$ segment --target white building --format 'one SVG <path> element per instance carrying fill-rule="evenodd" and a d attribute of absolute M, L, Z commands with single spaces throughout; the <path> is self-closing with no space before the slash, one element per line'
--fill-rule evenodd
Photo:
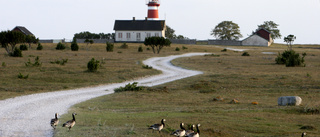
<path fill-rule="evenodd" d="M 161 37 L 165 37 L 165 33 L 166 27 L 165 20 L 147 20 L 147 18 L 144 20 L 135 20 L 135 18 L 132 19 L 134 20 L 116 20 L 115 23 L 114 27 L 115 33 L 115 42 L 144 42 L 145 38 L 155 36 Z"/>

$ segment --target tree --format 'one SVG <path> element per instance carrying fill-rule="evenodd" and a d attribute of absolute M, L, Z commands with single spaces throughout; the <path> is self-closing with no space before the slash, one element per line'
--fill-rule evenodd
<path fill-rule="evenodd" d="M 171 45 L 171 41 L 168 39 L 166 39 L 162 37 L 149 37 L 145 39 L 144 44 L 144 45 L 149 46 L 153 49 L 153 53 L 156 53 L 156 51 L 159 55 L 161 49 L 166 46 L 170 46 Z"/>
<path fill-rule="evenodd" d="M 187 39 L 189 38 L 182 36 L 184 35 L 178 35 L 178 37 L 175 33 L 175 30 L 170 27 L 167 25 L 166 27 L 165 36 L 170 39 Z"/>
<path fill-rule="evenodd" d="M 295 36 L 291 34 L 286 37 L 284 37 L 284 42 L 286 42 L 289 48 L 289 50 L 292 50 L 292 44 L 296 38 L 296 36 Z"/>
<path fill-rule="evenodd" d="M 95 42 L 92 40 L 87 39 L 83 42 L 87 43 L 87 47 L 88 45 L 89 44 L 93 44 Z M 90 50 L 91 45 L 89 48 Z"/>
<path fill-rule="evenodd" d="M 16 44 L 20 43 L 24 43 L 25 41 L 25 35 L 23 33 L 15 31 L 3 31 L 1 32 L 0 33 L 0 42 L 2 46 L 3 47 L 4 47 L 9 55 L 12 56 L 15 50 L 15 48 Z"/>
<path fill-rule="evenodd" d="M 280 33 L 280 30 L 276 27 L 280 26 L 272 21 L 265 21 L 263 24 L 259 25 L 258 24 L 258 29 L 261 28 L 263 28 L 269 31 L 271 34 L 272 39 L 278 39 L 278 38 L 280 39 L 282 37 Z"/>
<path fill-rule="evenodd" d="M 234 23 L 231 21 L 224 21 L 220 23 L 216 26 L 215 27 L 211 32 L 211 35 L 217 38 L 217 39 L 224 40 L 240 40 L 238 39 L 242 37 L 242 36 L 240 32 L 238 24 Z"/>
<path fill-rule="evenodd" d="M 36 36 L 28 35 L 25 37 L 26 44 L 27 42 L 29 44 L 29 48 L 31 48 L 31 45 L 32 43 L 35 44 L 39 42 L 39 39 L 37 38 L 34 37 Z"/>
<path fill-rule="evenodd" d="M 174 39 L 175 38 L 175 34 L 174 34 L 175 32 L 176 31 L 167 25 L 166 26 L 165 36 L 170 39 Z"/>

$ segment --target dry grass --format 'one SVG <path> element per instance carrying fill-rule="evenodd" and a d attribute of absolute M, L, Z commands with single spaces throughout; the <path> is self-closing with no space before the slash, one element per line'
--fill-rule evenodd
<path fill-rule="evenodd" d="M 288 48 L 284 45 L 274 45 L 268 48 L 258 47 L 232 47 L 248 49 L 250 56 L 246 57 L 241 56 L 243 52 L 236 52 L 229 50 L 225 52 L 220 51 L 226 47 L 204 46 L 195 46 L 183 45 L 188 47 L 187 51 L 180 51 L 179 54 L 183 52 L 189 52 L 206 51 L 221 56 L 201 56 L 177 59 L 173 61 L 174 64 L 188 68 L 203 71 L 204 75 L 201 75 L 172 82 L 157 87 L 149 88 L 140 92 L 128 92 L 118 93 L 93 99 L 76 105 L 70 109 L 70 113 L 62 117 L 62 121 L 70 118 L 72 112 L 78 112 L 77 124 L 71 132 L 66 132 L 67 129 L 57 128 L 55 136 L 128 136 L 136 137 L 147 136 L 170 136 L 169 132 L 173 129 L 179 128 L 179 123 L 194 124 L 201 123 L 201 137 L 222 136 L 300 136 L 302 132 L 307 132 L 309 136 L 316 136 L 320 134 L 319 115 L 314 115 L 303 113 L 306 108 L 319 108 L 320 102 L 319 87 L 320 79 L 319 69 L 320 67 L 320 45 L 299 45 L 294 49 L 299 53 L 305 52 L 309 55 L 305 58 L 307 67 L 286 67 L 282 65 L 276 65 L 274 60 L 277 55 L 263 54 L 261 52 L 280 52 Z M 277 106 L 277 98 L 281 96 L 300 96 L 304 102 L 301 106 L 291 107 L 283 107 Z M 162 131 L 160 135 L 147 129 L 148 125 L 159 123 L 162 118 L 168 119 L 166 129 Z M 172 52 L 177 47 L 183 47 L 180 45 L 174 45 L 161 55 L 167 55 L 167 53 L 175 54 L 178 52 Z M 214 98 L 219 96 L 223 97 L 225 101 L 213 101 Z M 311 130 L 299 129 L 304 126 L 310 126 L 316 128 Z M 231 104 L 230 101 L 234 99 L 239 100 L 239 104 Z M 253 105 L 252 102 L 259 102 L 258 105 Z"/>
<path fill-rule="evenodd" d="M 129 44 L 129 49 L 120 49 L 121 43 L 115 44 L 114 52 L 106 52 L 106 44 L 93 44 L 90 48 L 84 44 L 79 44 L 80 48 L 79 51 L 71 51 L 69 43 L 64 51 L 55 50 L 56 44 L 43 44 L 44 48 L 42 51 L 37 51 L 35 45 L 27 51 L 23 51 L 23 57 L 21 58 L 9 57 L 3 48 L 0 49 L 0 63 L 5 65 L 0 66 L 0 72 L 1 76 L 0 83 L 0 99 L 4 99 L 17 96 L 36 93 L 78 88 L 110 83 L 119 82 L 149 75 L 159 74 L 158 71 L 151 69 L 143 69 L 142 66 L 141 61 L 154 56 L 165 56 L 173 54 L 180 54 L 187 51 L 175 52 L 175 45 L 163 49 L 160 55 L 151 53 L 153 51 L 148 51 L 144 45 L 144 52 L 138 54 L 138 47 L 142 44 Z M 86 64 L 92 59 L 90 58 L 94 58 L 103 64 L 97 73 L 88 73 Z M 42 64 L 41 67 L 26 67 L 25 63 L 30 59 L 31 63 L 35 63 L 33 62 L 38 55 Z M 68 62 L 64 65 L 53 64 L 49 63 L 68 58 Z M 18 76 L 19 72 L 23 75 L 29 75 L 28 79 L 19 79 Z M 193 51 L 200 51 L 196 48 L 193 48 Z"/>

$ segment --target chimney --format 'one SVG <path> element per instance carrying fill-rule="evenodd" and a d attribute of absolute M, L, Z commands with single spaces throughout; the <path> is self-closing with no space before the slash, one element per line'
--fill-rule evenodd
<path fill-rule="evenodd" d="M 133 17 L 133 21 L 135 21 L 135 17 Z"/>

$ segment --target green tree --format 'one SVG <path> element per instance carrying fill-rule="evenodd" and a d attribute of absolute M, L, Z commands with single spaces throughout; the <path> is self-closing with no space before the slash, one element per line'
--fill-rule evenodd
<path fill-rule="evenodd" d="M 27 43 L 29 44 L 29 48 L 31 48 L 31 44 L 37 44 L 39 41 L 39 39 L 34 36 L 30 35 L 26 35 L 25 39 L 26 43 Z"/>
<path fill-rule="evenodd" d="M 259 25 L 258 24 L 258 29 L 261 28 L 263 28 L 269 31 L 271 34 L 272 39 L 280 39 L 282 37 L 280 33 L 280 30 L 278 28 L 279 25 L 272 21 L 265 21 L 263 24 Z"/>
<path fill-rule="evenodd" d="M 12 56 L 15 50 L 16 44 L 20 43 L 24 43 L 25 41 L 25 35 L 23 33 L 15 31 L 4 31 L 0 32 L 0 42 L 2 46 L 3 47 L 4 47 L 9 55 Z"/>
<path fill-rule="evenodd" d="M 163 38 L 165 37 L 149 37 L 145 39 L 144 44 L 145 46 L 149 46 L 153 49 L 153 53 L 157 53 L 159 54 L 162 48 L 166 46 L 170 46 L 171 45 L 171 41 L 168 39 Z"/>
<path fill-rule="evenodd" d="M 93 57 L 88 63 L 87 66 L 89 72 L 96 72 L 98 69 L 100 65 L 100 62 L 99 61 L 94 59 Z"/>
<path fill-rule="evenodd" d="M 224 21 L 220 23 L 216 26 L 215 27 L 211 32 L 211 35 L 217 38 L 217 39 L 224 40 L 239 40 L 242 36 L 240 32 L 238 24 L 234 23 L 231 21 Z"/>
<path fill-rule="evenodd" d="M 292 45 L 294 41 L 296 38 L 297 37 L 291 34 L 286 37 L 284 37 L 284 42 L 286 42 L 288 46 L 289 50 L 292 50 Z"/>
<path fill-rule="evenodd" d="M 170 39 L 175 39 L 175 37 L 176 37 L 174 33 L 175 33 L 175 30 L 170 27 L 167 25 L 166 26 L 165 36 Z"/>
<path fill-rule="evenodd" d="M 87 39 L 83 42 L 87 43 L 88 50 L 89 49 L 90 49 L 92 44 L 95 42 L 92 40 Z M 89 48 L 88 45 L 90 44 L 91 44 Z"/>

